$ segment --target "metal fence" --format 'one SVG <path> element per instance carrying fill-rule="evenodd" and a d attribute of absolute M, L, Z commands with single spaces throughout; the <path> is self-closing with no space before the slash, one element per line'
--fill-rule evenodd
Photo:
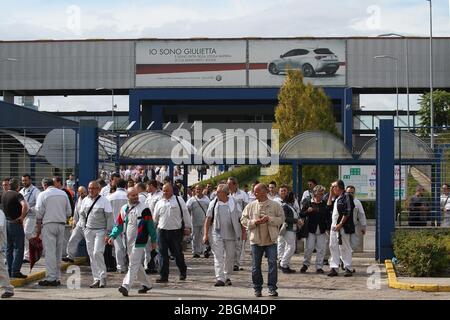
<path fill-rule="evenodd" d="M 120 134 L 109 131 L 99 130 L 98 137 L 98 141 L 99 149 L 98 153 L 99 167 L 99 176 L 103 178 L 106 182 L 108 180 L 111 173 L 118 171 L 118 165 L 119 149 L 121 140 L 125 139 L 125 135 L 121 136 Z"/>
<path fill-rule="evenodd" d="M 443 190 L 443 185 L 450 182 L 450 130 L 447 128 L 435 128 L 434 147 L 431 146 L 431 137 L 429 133 L 418 130 L 414 131 L 414 135 L 418 137 L 423 143 L 423 147 L 429 147 L 429 155 L 428 160 L 421 164 L 419 160 L 424 160 L 422 155 L 416 154 L 417 163 L 413 164 L 405 158 L 411 158 L 404 153 L 414 152 L 411 142 L 407 137 L 409 133 L 406 129 L 399 130 L 399 139 L 396 141 L 398 150 L 401 150 L 398 155 L 399 164 L 403 167 L 402 171 L 396 170 L 399 172 L 404 172 L 406 176 L 398 180 L 404 182 L 404 188 L 395 188 L 398 190 L 405 190 L 403 195 L 401 191 L 396 195 L 397 205 L 396 210 L 397 214 L 396 217 L 397 227 L 422 228 L 450 227 L 450 196 L 449 190 Z M 402 147 L 402 144 L 408 145 Z M 411 149 L 406 152 L 405 149 Z"/>
<path fill-rule="evenodd" d="M 54 175 L 58 175 L 66 179 L 71 173 L 76 174 L 76 170 L 78 161 L 78 128 L 60 128 L 56 129 L 46 128 L 0 128 L 0 175 L 1 179 L 14 177 L 19 178 L 25 174 L 30 174 L 34 183 L 40 187 L 40 180 L 45 177 L 50 177 Z"/>
<path fill-rule="evenodd" d="M 2 180 L 6 178 L 20 178 L 23 174 L 28 174 L 32 177 L 33 184 L 40 188 L 40 182 L 43 177 L 61 176 L 65 182 L 72 173 L 77 179 L 79 174 L 78 170 L 80 159 L 83 159 L 79 152 L 79 127 L 65 127 L 63 128 L 0 128 L 0 177 Z M 114 172 L 118 168 L 117 164 L 118 154 L 119 135 L 110 131 L 99 130 L 98 135 L 98 171 L 99 175 L 103 172 Z"/>

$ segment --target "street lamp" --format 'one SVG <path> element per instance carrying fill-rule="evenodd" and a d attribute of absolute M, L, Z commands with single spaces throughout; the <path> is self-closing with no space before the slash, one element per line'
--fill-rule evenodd
<path fill-rule="evenodd" d="M 18 59 L 12 58 L 2 58 L 1 60 L 0 58 L 0 62 L 7 61 L 14 62 L 18 61 Z"/>
<path fill-rule="evenodd" d="M 399 126 L 399 104 L 398 85 L 398 58 L 395 57 L 390 55 L 380 55 L 372 57 L 375 59 L 389 59 L 394 60 L 395 64 L 396 78 L 396 107 L 397 127 Z"/>
<path fill-rule="evenodd" d="M 430 138 L 431 149 L 434 149 L 434 117 L 433 96 L 433 59 L 432 38 L 432 1 L 430 0 L 425 0 L 430 2 L 429 3 L 430 25 L 430 39 L 429 43 L 430 43 L 429 49 L 430 61 L 430 130 L 431 140 Z"/>
<path fill-rule="evenodd" d="M 408 55 L 408 39 L 406 36 L 396 33 L 388 33 L 386 34 L 382 34 L 377 36 L 380 37 L 389 37 L 394 36 L 399 37 L 404 39 L 405 55 L 405 69 L 406 85 L 407 105 L 407 120 L 408 132 L 410 129 L 410 109 L 409 88 L 409 76 Z"/>
<path fill-rule="evenodd" d="M 115 107 L 116 107 L 114 103 L 114 89 L 107 88 L 101 87 L 102 88 L 98 88 L 94 89 L 97 91 L 102 90 L 108 90 L 112 92 L 112 110 L 111 108 L 112 114 L 112 123 L 113 121 L 112 130 L 110 131 L 114 132 L 115 125 L 114 112 Z"/>

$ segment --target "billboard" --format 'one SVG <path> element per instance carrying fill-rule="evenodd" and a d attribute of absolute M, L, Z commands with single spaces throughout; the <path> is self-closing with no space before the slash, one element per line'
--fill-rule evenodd
<path fill-rule="evenodd" d="M 359 166 L 353 165 L 351 166 L 339 166 L 339 173 L 340 179 L 344 181 L 345 186 L 352 185 L 356 187 L 356 197 L 360 200 L 376 200 L 376 166 Z M 406 166 L 401 166 L 401 173 L 399 166 L 394 166 L 394 196 L 397 201 L 399 198 L 399 191 L 402 200 L 406 200 L 407 172 Z"/>
<path fill-rule="evenodd" d="M 310 83 L 316 86 L 346 86 L 346 43 L 345 39 L 262 39 L 260 40 L 249 40 L 249 84 L 251 87 L 256 86 L 281 86 L 285 79 L 286 74 L 289 69 L 297 69 L 302 71 L 305 82 Z"/>
<path fill-rule="evenodd" d="M 144 40 L 136 42 L 136 87 L 193 87 L 204 86 L 209 87 L 232 86 L 245 86 L 247 81 L 246 73 L 247 65 L 245 40 Z"/>

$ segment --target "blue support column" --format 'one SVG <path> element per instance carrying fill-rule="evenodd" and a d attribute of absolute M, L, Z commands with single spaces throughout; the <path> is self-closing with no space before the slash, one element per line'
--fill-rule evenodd
<path fill-rule="evenodd" d="M 299 196 L 299 199 L 300 201 L 303 193 L 303 166 L 300 164 L 298 164 L 298 191 L 297 195 Z"/>
<path fill-rule="evenodd" d="M 154 123 L 151 129 L 154 130 L 162 130 L 163 126 L 163 120 L 164 122 L 163 115 L 163 110 L 165 108 L 161 105 L 154 105 L 152 106 L 151 107 L 151 121 L 154 121 Z"/>
<path fill-rule="evenodd" d="M 296 196 L 298 193 L 298 163 L 299 162 L 295 161 L 291 164 L 292 168 L 292 172 L 293 176 L 292 175 L 293 183 L 293 191 Z"/>
<path fill-rule="evenodd" d="M 98 178 L 98 136 L 97 121 L 93 120 L 80 120 L 80 127 L 79 160 L 79 184 L 87 187 L 89 182 Z"/>
<path fill-rule="evenodd" d="M 142 129 L 141 127 L 141 123 L 140 118 L 141 112 L 140 108 L 141 100 L 139 94 L 134 90 L 130 90 L 129 95 L 129 122 L 136 121 L 136 122 L 131 129 L 132 130 L 138 130 Z"/>
<path fill-rule="evenodd" d="M 376 248 L 377 260 L 381 263 L 393 257 L 392 236 L 395 231 L 395 210 L 394 187 L 394 124 L 393 120 L 380 120 L 380 124 L 377 142 L 377 156 L 376 160 L 377 180 L 377 231 Z"/>
<path fill-rule="evenodd" d="M 174 166 L 173 162 L 170 162 L 168 166 L 169 172 L 169 176 L 171 180 L 172 184 L 173 182 Z"/>

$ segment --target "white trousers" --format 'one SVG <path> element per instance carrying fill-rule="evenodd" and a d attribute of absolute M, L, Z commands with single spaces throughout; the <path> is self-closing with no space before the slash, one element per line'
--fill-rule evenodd
<path fill-rule="evenodd" d="M 144 258 L 144 265 L 146 268 L 148 264 L 151 260 L 151 239 L 149 238 L 145 247 L 144 253 L 145 251 Z"/>
<path fill-rule="evenodd" d="M 450 211 L 446 210 L 445 210 L 442 215 L 441 224 L 442 227 L 450 227 Z"/>
<path fill-rule="evenodd" d="M 106 267 L 104 257 L 105 243 L 105 239 L 106 231 L 103 229 L 92 229 L 86 228 L 84 232 L 88 254 L 89 254 L 91 268 L 94 281 L 100 280 L 102 282 L 106 282 Z"/>
<path fill-rule="evenodd" d="M 277 241 L 277 257 L 280 262 L 284 254 L 285 250 L 286 244 L 285 240 L 283 236 L 279 235 Z"/>
<path fill-rule="evenodd" d="M 126 263 L 126 256 L 125 251 L 124 238 L 122 234 L 121 234 L 115 239 L 114 240 L 114 250 L 116 262 L 116 265 L 117 271 L 125 271 L 127 270 Z"/>
<path fill-rule="evenodd" d="M 233 240 L 225 240 L 219 235 L 213 234 L 213 240 L 211 243 L 211 248 L 214 255 L 214 265 L 216 280 L 225 282 L 226 280 L 231 278 L 231 275 L 233 271 L 234 264 L 236 251 L 236 247 L 237 241 Z"/>
<path fill-rule="evenodd" d="M 6 293 L 7 292 L 14 292 L 14 288 L 10 283 L 10 279 L 8 273 L 7 267 L 5 263 L 6 255 L 5 257 L 5 252 L 3 248 L 6 244 L 7 235 L 6 232 L 6 227 L 4 227 L 6 226 L 0 227 L 0 289 L 4 289 Z"/>
<path fill-rule="evenodd" d="M 358 249 L 364 236 L 361 231 L 361 227 L 360 225 L 356 225 L 355 228 L 355 233 L 351 234 L 350 235 L 350 240 L 352 251 L 354 252 L 358 251 Z"/>
<path fill-rule="evenodd" d="M 283 236 L 279 236 L 278 239 L 278 248 L 280 248 L 280 242 L 281 244 L 282 242 L 281 255 L 279 250 L 278 255 L 280 262 L 281 267 L 286 268 L 290 266 L 290 261 L 295 252 L 296 244 L 296 232 L 292 231 L 286 231 L 286 232 Z"/>
<path fill-rule="evenodd" d="M 306 246 L 303 265 L 310 266 L 311 259 L 314 249 L 316 249 L 316 270 L 322 269 L 323 265 L 323 261 L 325 256 L 326 250 L 327 237 L 325 233 L 321 234 L 309 233 L 306 242 Z"/>
<path fill-rule="evenodd" d="M 60 271 L 62 254 L 63 250 L 63 246 L 65 231 L 65 225 L 56 223 L 47 223 L 43 225 L 42 232 L 43 247 L 45 251 L 46 280 L 51 281 L 60 280 L 61 273 Z"/>
<path fill-rule="evenodd" d="M 122 283 L 122 286 L 129 290 L 136 279 L 143 286 L 150 288 L 152 287 L 149 277 L 145 274 L 144 266 L 143 268 L 142 262 L 144 258 L 145 251 L 145 247 L 137 247 L 133 246 L 133 248 L 129 254 L 129 262 L 128 271 Z"/>
<path fill-rule="evenodd" d="M 195 254 L 201 254 L 204 252 L 203 237 L 203 226 L 195 226 L 193 227 L 192 238 L 192 253 Z"/>
<path fill-rule="evenodd" d="M 239 266 L 241 266 L 243 263 L 245 256 L 246 245 L 247 247 L 249 243 L 249 241 L 247 240 L 239 240 L 241 241 L 236 241 L 236 249 L 234 265 Z M 247 239 L 249 239 L 249 233 L 247 229 Z"/>
<path fill-rule="evenodd" d="M 35 213 L 31 213 L 33 214 L 29 214 L 25 217 L 23 226 L 24 228 L 25 239 L 24 244 L 25 244 L 24 249 L 24 259 L 30 260 L 29 259 L 29 240 L 37 235 L 35 233 L 36 222 L 36 218 Z"/>
<path fill-rule="evenodd" d="M 76 256 L 79 243 L 84 239 L 84 235 L 83 231 L 81 227 L 77 225 L 72 231 L 72 232 L 67 244 L 66 254 L 70 259 L 74 259 Z"/>
<path fill-rule="evenodd" d="M 325 251 L 325 255 L 324 259 L 329 260 L 331 255 L 330 250 L 330 231 L 328 231 L 328 235 L 326 232 L 325 235 L 326 240 L 325 249 L 326 247 Z"/>
<path fill-rule="evenodd" d="M 338 269 L 340 264 L 340 259 L 342 259 L 345 268 L 352 270 L 352 252 L 350 240 L 350 234 L 346 234 L 343 228 L 339 230 L 341 237 L 342 241 L 342 245 L 339 245 L 338 238 L 338 232 L 334 231 L 330 231 L 330 243 L 329 248 L 330 246 L 331 257 L 330 268 Z"/>

